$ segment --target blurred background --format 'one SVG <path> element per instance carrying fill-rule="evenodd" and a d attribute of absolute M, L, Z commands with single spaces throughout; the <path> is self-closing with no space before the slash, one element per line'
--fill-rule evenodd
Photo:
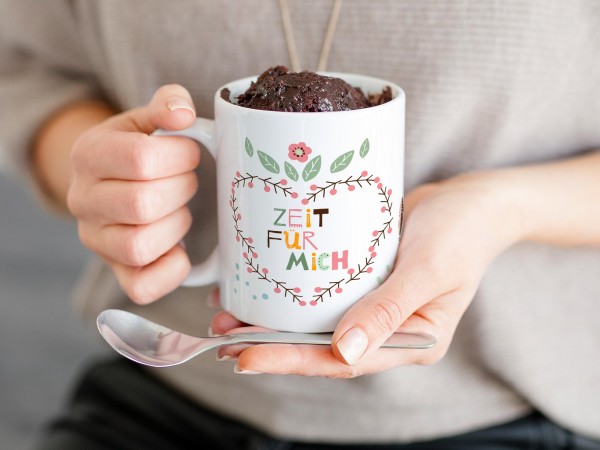
<path fill-rule="evenodd" d="M 89 254 L 78 242 L 75 223 L 53 215 L 39 207 L 34 197 L 22 183 L 9 178 L 3 172 L 0 160 L 0 425 L 0 449 L 18 450 L 31 448 L 42 425 L 58 413 L 67 398 L 69 390 L 85 365 L 110 351 L 95 329 L 83 324 L 72 307 L 71 292 Z"/>

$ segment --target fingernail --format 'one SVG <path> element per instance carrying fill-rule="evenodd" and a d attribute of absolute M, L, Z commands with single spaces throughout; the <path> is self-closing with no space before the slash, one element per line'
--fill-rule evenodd
<path fill-rule="evenodd" d="M 209 326 L 207 330 L 208 337 L 216 337 L 221 336 L 220 334 L 216 334 L 213 329 L 212 326 Z"/>
<path fill-rule="evenodd" d="M 361 328 L 355 327 L 347 331 L 337 343 L 337 348 L 340 353 L 348 365 L 353 365 L 357 363 L 366 350 L 368 345 L 368 338 L 365 332 Z"/>
<path fill-rule="evenodd" d="M 237 361 L 234 367 L 234 373 L 239 374 L 249 374 L 247 375 L 261 374 L 262 372 L 253 371 L 247 370 L 241 370 L 238 365 Z"/>
<path fill-rule="evenodd" d="M 219 304 L 219 296 L 218 291 L 217 289 L 213 289 L 208 296 L 206 300 L 206 305 L 211 308 L 214 309 L 218 309 L 220 305 Z"/>
<path fill-rule="evenodd" d="M 188 100 L 186 100 L 182 98 L 173 98 L 169 100 L 168 100 L 166 104 L 167 108 L 171 111 L 180 110 L 182 110 L 180 109 L 192 111 L 195 115 L 195 111 L 193 107 Z"/>
<path fill-rule="evenodd" d="M 238 359 L 239 358 L 237 356 L 227 355 L 218 356 L 218 354 L 216 360 L 220 362 L 223 361 L 237 361 Z"/>

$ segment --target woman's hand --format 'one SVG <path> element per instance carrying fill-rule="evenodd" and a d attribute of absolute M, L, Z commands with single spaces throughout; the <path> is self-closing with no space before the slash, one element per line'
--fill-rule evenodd
<path fill-rule="evenodd" d="M 238 371 L 348 378 L 382 371 L 405 364 L 431 364 L 442 358 L 447 351 L 458 323 L 473 298 L 486 268 L 497 255 L 520 238 L 522 234 L 522 222 L 519 210 L 513 207 L 505 194 L 502 178 L 492 171 L 456 177 L 440 183 L 423 185 L 408 194 L 405 199 L 405 224 L 395 268 L 385 283 L 356 303 L 343 317 L 336 328 L 331 347 L 300 345 L 265 344 L 250 346 L 231 346 L 220 349 L 219 357 L 239 356 Z M 425 350 L 379 349 L 380 345 L 395 331 L 423 332 L 436 336 L 438 343 L 434 348 Z M 243 324 L 224 311 L 214 317 L 211 328 L 215 334 L 235 333 L 249 330 Z"/>
<path fill-rule="evenodd" d="M 179 243 L 191 226 L 192 217 L 186 204 L 196 192 L 198 184 L 194 169 L 199 165 L 200 153 L 198 145 L 192 140 L 182 137 L 157 137 L 148 135 L 157 129 L 179 130 L 191 126 L 196 118 L 190 94 L 182 86 L 170 85 L 159 89 L 147 106 L 114 116 L 87 130 L 76 141 L 71 150 L 71 180 L 68 190 L 68 208 L 78 221 L 79 236 L 82 243 L 100 256 L 110 265 L 123 289 L 134 302 L 144 304 L 155 300 L 178 287 L 189 272 L 190 261 Z"/>

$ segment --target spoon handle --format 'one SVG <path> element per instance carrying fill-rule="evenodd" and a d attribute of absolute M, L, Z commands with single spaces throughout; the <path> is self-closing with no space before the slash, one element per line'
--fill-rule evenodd
<path fill-rule="evenodd" d="M 277 343 L 300 344 L 327 345 L 331 345 L 333 333 L 298 333 L 276 332 L 266 332 L 262 333 L 244 333 L 227 336 L 231 338 L 227 342 L 223 342 L 222 345 L 228 345 L 236 343 Z M 413 333 L 405 333 L 403 332 L 394 334 L 383 343 L 382 348 L 398 348 L 425 349 L 433 347 L 436 343 L 436 339 L 432 335 Z"/>

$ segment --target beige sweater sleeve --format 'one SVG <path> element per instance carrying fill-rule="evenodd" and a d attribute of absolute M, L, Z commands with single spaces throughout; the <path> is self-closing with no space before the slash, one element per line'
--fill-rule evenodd
<path fill-rule="evenodd" d="M 78 32 L 75 12 L 68 1 L 38 2 L 27 0 L 4 1 L 0 18 L 0 169 L 33 181 L 32 185 L 39 190 L 30 166 L 30 150 L 37 131 L 54 112 L 71 103 L 100 97 L 100 90 L 91 72 L 82 39 L 78 36 Z"/>

